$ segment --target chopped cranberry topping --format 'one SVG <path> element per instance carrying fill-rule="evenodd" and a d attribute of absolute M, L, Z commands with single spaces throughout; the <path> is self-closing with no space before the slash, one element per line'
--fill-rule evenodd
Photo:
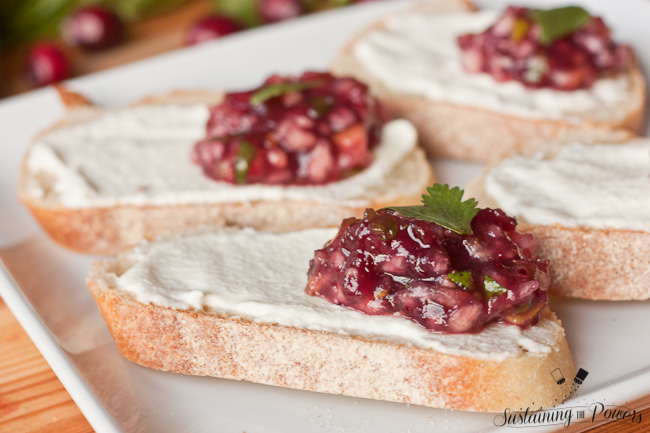
<path fill-rule="evenodd" d="M 526 327 L 536 323 L 542 310 L 547 303 L 548 263 L 532 259 L 532 235 L 517 233 L 515 220 L 500 210 L 482 209 L 472 220 L 472 235 L 459 234 L 434 223 L 412 218 L 407 218 L 392 210 L 378 210 L 367 209 L 362 220 L 351 218 L 344 221 L 336 237 L 322 249 L 316 251 L 309 270 L 308 294 L 323 297 L 334 303 L 372 315 L 395 315 L 408 318 L 433 331 L 444 333 L 467 333 L 478 332 L 489 322 L 501 322 Z"/>
<path fill-rule="evenodd" d="M 378 142 L 386 116 L 383 106 L 369 95 L 365 85 L 351 78 L 336 78 L 327 73 L 307 72 L 298 77 L 283 77 L 275 75 L 267 79 L 262 87 L 250 91 L 227 94 L 223 103 L 211 108 L 206 138 L 196 143 L 193 154 L 193 161 L 201 166 L 206 175 L 216 180 L 239 184 L 252 183 L 275 184 L 322 184 L 343 179 L 368 166 L 372 160 L 371 150 Z"/>
<path fill-rule="evenodd" d="M 547 45 L 541 42 L 542 29 L 531 17 L 531 9 L 511 6 L 505 12 L 496 23 L 480 34 L 464 34 L 457 39 L 462 52 L 462 66 L 468 72 L 486 72 L 499 82 L 515 80 L 530 88 L 550 88 L 567 91 L 591 87 L 599 77 L 620 73 L 625 69 L 629 59 L 629 47 L 615 43 L 611 37 L 611 32 L 600 17 L 590 17 L 585 25 Z"/>

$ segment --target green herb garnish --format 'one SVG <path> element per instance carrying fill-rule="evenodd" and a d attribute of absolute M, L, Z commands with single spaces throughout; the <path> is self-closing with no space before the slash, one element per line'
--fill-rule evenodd
<path fill-rule="evenodd" d="M 473 291 L 473 279 L 470 271 L 459 271 L 457 272 L 450 273 L 446 275 L 451 281 L 460 286 L 465 290 Z M 504 293 L 508 290 L 489 276 L 484 276 L 483 288 L 484 292 L 488 299 L 491 299 Z"/>
<path fill-rule="evenodd" d="M 329 112 L 333 104 L 333 98 L 330 96 L 320 96 L 311 99 L 310 104 L 310 108 L 316 113 L 318 117 L 325 115 Z"/>
<path fill-rule="evenodd" d="M 244 140 L 240 142 L 238 151 L 234 163 L 234 176 L 236 184 L 246 184 L 248 180 L 248 173 L 250 169 L 250 166 L 256 154 L 256 148 L 247 141 Z"/>
<path fill-rule="evenodd" d="M 583 8 L 575 6 L 568 6 L 554 9 L 544 10 L 535 9 L 530 11 L 530 16 L 541 28 L 540 42 L 544 45 L 550 45 L 556 40 L 568 35 L 581 28 L 588 23 L 591 17 L 589 13 Z"/>
<path fill-rule="evenodd" d="M 213 10 L 220 15 L 224 15 L 248 27 L 253 27 L 262 24 L 262 20 L 259 11 L 258 5 L 259 1 L 257 0 L 212 0 L 211 2 Z"/>
<path fill-rule="evenodd" d="M 427 193 L 422 196 L 423 206 L 392 207 L 388 208 L 398 212 L 405 217 L 414 218 L 438 224 L 448 229 L 460 234 L 472 234 L 471 221 L 478 212 L 477 203 L 476 199 L 469 199 L 462 202 L 464 191 L 457 187 L 451 188 L 446 184 L 435 184 L 427 189 Z"/>
<path fill-rule="evenodd" d="M 484 276 L 484 291 L 488 298 L 491 299 L 504 293 L 508 290 L 489 276 Z"/>
<path fill-rule="evenodd" d="M 310 88 L 316 87 L 322 84 L 322 81 L 306 81 L 308 82 L 284 83 L 276 83 L 265 86 L 253 94 L 250 99 L 250 105 L 256 105 L 262 103 L 272 98 L 280 96 L 286 93 L 301 91 Z"/>
<path fill-rule="evenodd" d="M 447 274 L 447 277 L 453 282 L 467 290 L 473 290 L 473 281 L 472 277 L 471 272 L 467 271 L 458 271 L 460 272 L 455 272 Z"/>
<path fill-rule="evenodd" d="M 387 241 L 395 238 L 399 230 L 399 228 L 397 224 L 393 218 L 385 218 L 380 216 L 371 221 L 369 226 L 370 230 L 379 236 L 382 241 Z"/>
<path fill-rule="evenodd" d="M 301 0 L 302 5 L 308 13 L 322 11 L 344 6 L 353 2 L 353 0 Z"/>

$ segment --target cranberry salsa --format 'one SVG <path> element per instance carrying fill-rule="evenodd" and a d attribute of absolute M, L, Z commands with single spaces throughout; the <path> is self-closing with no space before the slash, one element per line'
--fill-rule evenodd
<path fill-rule="evenodd" d="M 516 231 L 516 220 L 498 209 L 478 209 L 473 199 L 462 202 L 462 190 L 438 184 L 428 189 L 429 195 L 423 197 L 424 206 L 382 209 L 378 211 L 367 209 L 362 219 L 352 218 L 344 220 L 336 237 L 316 253 L 310 264 L 307 293 L 370 315 L 393 315 L 410 319 L 432 331 L 443 333 L 477 333 L 491 322 L 501 322 L 526 327 L 537 323 L 541 310 L 547 305 L 548 263 L 532 259 L 533 238 L 531 234 L 521 234 Z"/>
<path fill-rule="evenodd" d="M 514 80 L 529 88 L 549 88 L 567 91 L 589 88 L 601 77 L 615 75 L 625 70 L 630 56 L 629 47 L 616 44 L 611 37 L 611 32 L 600 17 L 591 16 L 584 9 L 572 6 L 548 10 L 540 10 L 511 6 L 493 25 L 480 34 L 464 34 L 457 39 L 462 52 L 463 68 L 469 72 L 486 72 L 499 82 Z"/>
<path fill-rule="evenodd" d="M 201 166 L 205 175 L 216 180 L 238 184 L 252 183 L 290 185 L 316 185 L 337 181 L 350 176 L 367 167 L 372 161 L 372 149 L 379 141 L 381 130 L 386 120 L 385 110 L 368 92 L 367 86 L 351 78 L 337 78 L 327 73 L 307 72 L 298 77 L 270 76 L 261 87 L 250 91 L 227 94 L 221 104 L 211 107 L 206 138 L 196 143 L 193 153 L 193 161 Z"/>

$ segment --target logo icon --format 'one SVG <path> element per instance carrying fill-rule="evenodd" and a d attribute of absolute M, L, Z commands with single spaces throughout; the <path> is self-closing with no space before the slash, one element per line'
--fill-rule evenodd
<path fill-rule="evenodd" d="M 581 385 L 587 376 L 588 375 L 588 371 L 587 371 L 582 368 L 580 368 L 576 375 L 574 379 L 574 383 L 578 385 Z"/>
<path fill-rule="evenodd" d="M 565 382 L 565 378 L 559 368 L 557 368 L 551 372 L 551 374 L 553 378 L 559 386 Z"/>

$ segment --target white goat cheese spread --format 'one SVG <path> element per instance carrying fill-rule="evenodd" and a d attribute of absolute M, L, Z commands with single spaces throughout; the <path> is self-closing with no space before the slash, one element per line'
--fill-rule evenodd
<path fill-rule="evenodd" d="M 380 143 L 373 149 L 374 159 L 370 166 L 352 177 L 320 186 L 287 186 L 252 184 L 236 185 L 213 180 L 203 174 L 201 167 L 191 161 L 193 145 L 204 136 L 210 108 L 206 105 L 157 104 L 93 111 L 81 119 L 62 125 L 38 138 L 28 153 L 26 167 L 29 174 L 25 188 L 29 196 L 70 208 L 108 207 L 119 205 L 158 205 L 231 203 L 263 200 L 276 201 L 286 200 L 335 202 L 355 206 L 364 206 L 385 191 L 387 182 L 399 182 L 398 187 L 390 190 L 401 195 L 417 194 L 422 185 L 410 179 L 390 179 L 392 170 L 416 148 L 417 132 L 407 120 L 394 120 L 384 126 Z"/>
<path fill-rule="evenodd" d="M 601 78 L 591 88 L 572 91 L 561 91 L 553 89 L 530 89 L 515 81 L 498 82 L 489 75 L 482 73 L 468 73 L 463 70 L 461 63 L 462 52 L 456 43 L 459 35 L 481 32 L 497 21 L 498 12 L 494 11 L 431 14 L 416 12 L 403 13 L 386 19 L 384 27 L 370 31 L 355 43 L 352 51 L 357 61 L 386 87 L 394 92 L 422 96 L 432 100 L 485 109 L 527 118 L 555 119 L 576 122 L 586 119 L 611 122 L 625 115 L 621 108 L 631 97 L 632 92 L 630 79 L 623 73 L 613 78 Z"/>
<path fill-rule="evenodd" d="M 491 168 L 485 179 L 485 189 L 488 196 L 508 214 L 522 219 L 530 224 L 551 226 L 557 224 L 566 227 L 578 227 L 598 229 L 616 229 L 650 231 L 650 139 L 638 139 L 622 144 L 584 144 L 577 142 L 570 143 L 549 154 L 539 153 L 532 156 L 510 156 Z"/>

